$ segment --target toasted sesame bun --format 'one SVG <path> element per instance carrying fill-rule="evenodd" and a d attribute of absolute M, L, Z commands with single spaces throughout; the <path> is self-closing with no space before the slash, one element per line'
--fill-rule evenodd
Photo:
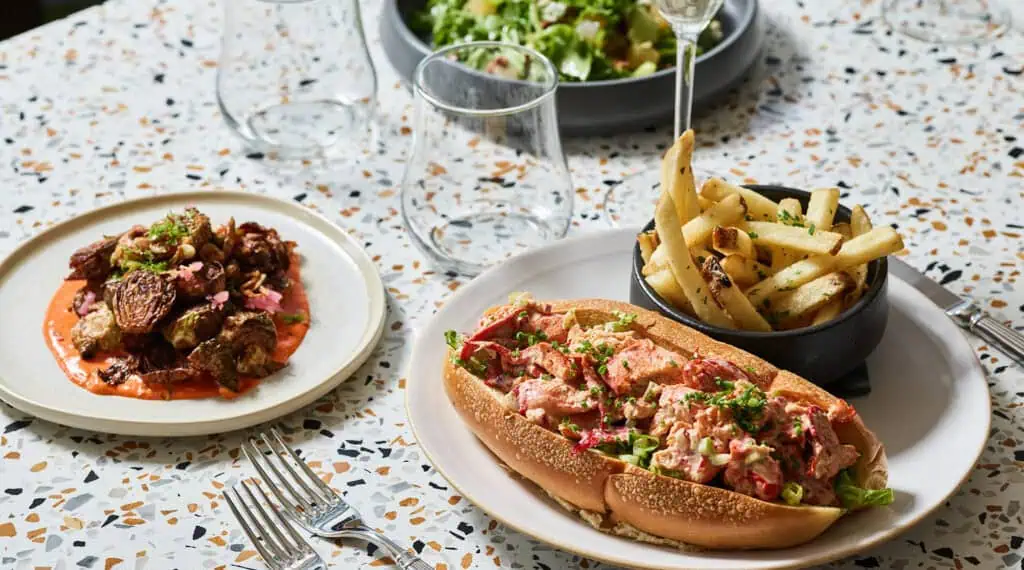
<path fill-rule="evenodd" d="M 782 549 L 809 541 L 821 534 L 844 513 L 840 508 L 805 506 L 793 507 L 780 503 L 767 502 L 729 490 L 658 475 L 594 451 L 573 453 L 574 442 L 529 421 L 517 411 L 510 396 L 494 390 L 447 358 L 444 371 L 445 389 L 452 403 L 478 438 L 504 463 L 570 508 L 575 507 L 592 525 L 595 518 L 606 521 L 601 530 L 629 528 L 634 536 L 647 534 L 681 546 L 688 545 L 716 549 Z M 742 367 L 761 388 L 826 408 L 840 400 L 795 374 L 780 370 L 749 353 L 716 341 L 692 329 L 647 310 L 625 303 L 596 299 L 551 302 L 554 312 L 572 311 L 582 327 L 617 320 L 612 311 L 637 314 L 633 329 L 660 346 L 687 356 L 720 357 Z M 855 446 L 862 455 L 853 469 L 858 485 L 873 489 L 883 488 L 888 480 L 883 446 L 857 416 L 851 421 L 835 426 L 841 442 Z"/>

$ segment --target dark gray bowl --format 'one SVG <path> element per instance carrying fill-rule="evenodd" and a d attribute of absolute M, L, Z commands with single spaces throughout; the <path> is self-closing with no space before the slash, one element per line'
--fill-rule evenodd
<path fill-rule="evenodd" d="M 648 284 L 642 274 L 643 262 L 638 245 L 634 247 L 633 271 L 630 277 L 630 302 L 634 304 L 660 313 L 716 339 L 761 357 L 782 369 L 788 370 L 822 386 L 826 386 L 850 373 L 865 360 L 880 342 L 886 328 L 889 308 L 887 297 L 887 259 L 881 258 L 868 264 L 867 290 L 858 302 L 831 321 L 814 326 L 791 330 L 766 333 L 725 329 L 706 324 L 675 308 L 657 294 Z M 779 186 L 745 185 L 775 201 L 787 198 L 799 199 L 805 211 L 809 200 L 809 192 Z M 840 206 L 836 216 L 837 221 L 850 221 L 850 209 Z M 651 230 L 654 226 L 653 219 L 644 230 Z"/>
<path fill-rule="evenodd" d="M 674 117 L 675 69 L 666 69 L 645 77 L 578 83 L 561 82 L 557 95 L 560 129 L 566 136 L 587 136 L 633 131 L 666 124 Z M 695 108 L 706 106 L 714 102 L 728 90 L 741 82 L 759 57 L 765 33 L 757 0 L 726 0 L 718 16 L 722 23 L 725 36 L 721 43 L 698 58 L 696 63 Z M 405 16 L 424 5 L 425 0 L 385 0 L 380 20 L 380 30 L 383 47 L 392 65 L 408 83 L 418 62 L 432 51 L 429 43 L 415 34 L 407 27 Z"/>

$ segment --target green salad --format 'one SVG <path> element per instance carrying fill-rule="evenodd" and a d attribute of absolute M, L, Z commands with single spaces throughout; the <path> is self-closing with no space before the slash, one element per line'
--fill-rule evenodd
<path fill-rule="evenodd" d="M 668 24 L 651 4 L 642 0 L 428 0 L 424 9 L 412 15 L 410 25 L 415 32 L 431 37 L 435 48 L 472 41 L 499 41 L 528 46 L 550 59 L 564 81 L 592 81 L 644 76 L 675 65 L 676 40 Z M 720 22 L 716 19 L 705 29 L 698 41 L 697 56 L 716 45 L 724 38 Z M 483 66 L 490 62 L 474 61 L 474 65 Z"/>

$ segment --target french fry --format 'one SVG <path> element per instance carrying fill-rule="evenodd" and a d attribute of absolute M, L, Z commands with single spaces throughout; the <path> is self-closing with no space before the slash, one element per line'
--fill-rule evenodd
<path fill-rule="evenodd" d="M 834 255 L 842 245 L 842 236 L 837 233 L 825 231 L 817 231 L 812 228 L 801 227 L 769 222 L 748 222 L 747 225 L 752 233 L 751 237 L 756 245 L 766 245 L 811 254 Z"/>
<path fill-rule="evenodd" d="M 659 238 L 667 249 L 671 272 L 693 308 L 695 315 L 701 320 L 714 326 L 731 329 L 736 327 L 730 318 L 707 291 L 707 287 L 692 257 L 680 227 L 679 221 L 669 193 L 663 192 L 655 211 L 655 223 Z"/>
<path fill-rule="evenodd" d="M 834 223 L 830 231 L 843 235 L 843 242 L 850 240 L 853 236 L 851 227 L 849 223 L 844 222 Z"/>
<path fill-rule="evenodd" d="M 904 245 L 902 238 L 895 230 L 888 226 L 882 226 L 874 228 L 863 234 L 859 235 L 844 243 L 838 253 L 834 256 L 838 267 L 845 268 L 850 268 L 857 265 L 865 264 L 875 259 L 894 253 L 903 249 Z"/>
<path fill-rule="evenodd" d="M 693 310 L 685 294 L 679 286 L 669 268 L 664 269 L 646 277 L 647 283 L 665 300 L 674 306 L 692 315 Z"/>
<path fill-rule="evenodd" d="M 651 258 L 647 261 L 642 269 L 642 273 L 644 276 L 648 276 L 668 268 L 667 248 L 665 248 L 664 244 L 659 243 L 652 252 Z"/>
<path fill-rule="evenodd" d="M 692 156 L 695 143 L 693 129 L 685 131 L 667 152 L 661 166 L 661 182 L 663 190 L 670 195 L 678 217 L 683 224 L 700 215 L 701 209 L 697 200 L 697 196 L 692 169 Z"/>
<path fill-rule="evenodd" d="M 742 288 L 746 288 L 767 278 L 770 273 L 769 268 L 752 258 L 748 258 L 738 254 L 729 254 L 719 261 L 722 268 L 733 280 L 736 284 Z"/>
<path fill-rule="evenodd" d="M 776 221 L 785 222 L 793 221 L 801 224 L 803 215 L 801 203 L 796 198 L 785 198 L 778 203 Z"/>
<path fill-rule="evenodd" d="M 840 193 L 838 188 L 824 188 L 812 190 L 805 218 L 808 228 L 812 224 L 818 231 L 827 231 L 831 229 L 838 206 Z"/>
<path fill-rule="evenodd" d="M 701 196 L 718 203 L 730 195 L 737 194 L 741 195 L 747 203 L 748 215 L 755 220 L 762 221 L 775 221 L 777 213 L 777 203 L 754 191 L 743 187 L 730 184 L 719 178 L 711 178 L 705 182 L 701 189 Z"/>
<path fill-rule="evenodd" d="M 761 316 L 726 273 L 714 257 L 707 257 L 701 268 L 701 273 L 713 296 L 722 306 L 740 329 L 764 332 L 770 332 L 772 329 L 768 322 Z"/>
<path fill-rule="evenodd" d="M 847 294 L 845 301 L 845 305 L 849 307 L 856 303 L 863 294 L 866 286 L 867 274 L 867 263 L 848 268 L 847 272 L 854 281 L 856 286 Z M 861 205 L 856 205 L 851 212 L 851 231 L 853 235 L 858 237 L 869 233 L 872 229 L 872 224 L 867 214 Z"/>
<path fill-rule="evenodd" d="M 834 299 L 841 299 L 842 294 L 854 286 L 852 279 L 845 273 L 841 271 L 834 271 L 804 284 L 791 291 L 779 295 L 762 304 L 761 308 L 769 322 L 777 322 L 781 325 L 802 319 L 820 309 Z"/>
<path fill-rule="evenodd" d="M 872 224 L 868 216 L 862 206 L 856 204 L 851 211 L 851 219 L 850 224 L 853 235 L 855 237 L 866 233 L 872 229 Z"/>
<path fill-rule="evenodd" d="M 742 220 L 747 211 L 744 199 L 738 195 L 731 195 L 717 203 L 711 208 L 692 219 L 683 226 L 682 231 L 687 244 L 691 247 L 702 245 L 708 241 L 715 227 L 726 226 L 738 221 Z"/>
<path fill-rule="evenodd" d="M 655 248 L 654 242 L 649 233 L 640 233 L 637 237 L 638 244 L 640 249 L 641 255 L 645 265 L 648 264 Z"/>
<path fill-rule="evenodd" d="M 837 255 L 833 256 L 824 255 L 814 256 L 794 263 L 751 287 L 747 292 L 748 297 L 755 306 L 759 306 L 764 300 L 778 292 L 791 290 L 836 269 L 848 269 L 854 266 L 863 265 L 879 257 L 893 253 L 903 248 L 903 241 L 896 232 L 888 227 L 879 227 L 843 243 Z"/>
<path fill-rule="evenodd" d="M 837 317 L 844 307 L 844 301 L 838 297 L 831 300 L 817 311 L 814 316 L 811 323 L 813 325 L 821 324 L 829 321 Z"/>
<path fill-rule="evenodd" d="M 752 304 L 759 307 L 768 298 L 778 292 L 792 290 L 810 281 L 833 271 L 836 266 L 832 256 L 814 256 L 807 259 L 799 261 L 763 280 L 756 284 L 747 291 L 747 295 Z"/>
<path fill-rule="evenodd" d="M 747 232 L 735 227 L 725 227 L 719 226 L 714 229 L 712 233 L 712 247 L 717 251 L 724 255 L 738 254 L 744 257 L 754 259 L 756 255 L 752 241 Z"/>
<path fill-rule="evenodd" d="M 797 223 L 802 224 L 802 207 L 799 201 L 793 198 L 785 198 L 779 202 L 777 213 L 777 218 L 780 223 Z M 791 251 L 785 248 L 775 246 L 771 248 L 771 267 L 774 273 L 786 267 L 799 260 L 802 256 L 797 252 Z"/>

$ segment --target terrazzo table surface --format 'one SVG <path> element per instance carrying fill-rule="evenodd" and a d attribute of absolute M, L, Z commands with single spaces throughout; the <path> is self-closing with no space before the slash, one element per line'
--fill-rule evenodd
<path fill-rule="evenodd" d="M 554 550 L 498 524 L 457 494 L 422 456 L 404 418 L 402 372 L 411 334 L 463 281 L 430 272 L 402 232 L 397 191 L 410 133 L 410 100 L 383 57 L 376 39 L 377 2 L 366 2 L 366 21 L 380 78 L 380 139 L 358 153 L 359 164 L 281 172 L 249 157 L 222 121 L 213 96 L 221 12 L 214 1 L 116 0 L 0 44 L 0 255 L 52 223 L 103 204 L 165 191 L 238 188 L 296 200 L 331 217 L 363 241 L 381 271 L 390 296 L 390 317 L 385 336 L 371 360 L 349 381 L 313 406 L 281 419 L 299 448 L 377 526 L 401 542 L 413 543 L 434 564 L 446 559 L 452 568 L 594 568 L 602 565 Z M 1000 319 L 1024 327 L 1024 240 L 1024 38 L 1017 32 L 982 47 L 930 48 L 886 33 L 875 2 L 827 0 L 819 2 L 763 2 L 770 28 L 766 51 L 750 82 L 698 120 L 697 168 L 731 175 L 734 180 L 804 186 L 839 185 L 846 203 L 864 202 L 876 223 L 895 223 L 907 238 L 907 261 L 959 293 L 971 295 Z M 66 428 L 31 418 L 0 404 L 0 568 L 264 568 L 219 497 L 221 490 L 249 472 L 239 456 L 240 432 L 205 438 L 138 440 Z M 975 472 L 948 505 L 902 537 L 833 566 L 847 568 L 1021 568 L 1024 552 L 1021 503 L 1024 499 L 1024 372 L 999 354 L 972 340 L 989 375 L 994 415 L 990 440 Z M 607 181 L 656 161 L 670 135 L 667 127 L 655 133 L 566 142 L 578 194 L 572 233 L 607 228 L 598 205 Z M 322 545 L 334 568 L 353 568 L 372 559 L 363 547 Z"/>

